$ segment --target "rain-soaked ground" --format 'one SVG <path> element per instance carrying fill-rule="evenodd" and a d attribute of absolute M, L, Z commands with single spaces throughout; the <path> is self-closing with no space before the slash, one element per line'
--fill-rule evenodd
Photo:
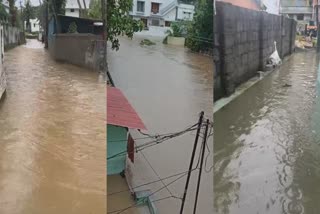
<path fill-rule="evenodd" d="M 142 37 L 138 36 L 132 40 L 126 39 L 120 39 L 121 49 L 117 52 L 109 50 L 108 55 L 109 67 L 116 86 L 122 90 L 143 120 L 147 128 L 147 133 L 154 134 L 170 133 L 182 130 L 186 127 L 197 122 L 200 111 L 205 111 L 207 117 L 212 119 L 213 93 L 213 63 L 212 58 L 192 53 L 184 48 L 164 45 L 158 40 L 150 38 L 158 43 L 153 46 L 139 46 Z M 194 132 L 159 145 L 143 150 L 144 155 L 156 172 L 161 178 L 188 170 L 193 143 L 195 137 Z M 213 213 L 213 176 L 212 172 L 203 172 L 197 213 Z M 159 179 L 139 152 L 134 163 L 134 183 L 138 185 Z M 173 198 L 154 202 L 160 214 L 179 213 L 181 200 Z M 197 171 L 193 172 L 184 213 L 192 213 L 194 201 Z M 186 179 L 185 176 L 168 187 L 174 196 L 181 197 Z M 125 197 L 116 199 L 116 194 L 108 197 L 114 207 L 123 208 L 127 206 Z M 169 190 L 164 189 L 153 196 L 153 201 L 170 195 Z M 164 185 L 160 182 L 142 188 L 155 191 Z M 208 158 L 207 169 L 212 167 L 212 153 Z M 212 151 L 212 138 L 208 142 Z M 163 181 L 167 184 L 176 178 Z M 124 213 L 132 213 L 130 209 Z"/>
<path fill-rule="evenodd" d="M 319 57 L 318 60 L 314 51 L 296 53 L 283 63 L 280 69 L 274 72 L 248 90 L 214 115 L 215 125 L 214 147 L 215 151 L 214 164 L 214 203 L 216 213 L 231 214 L 261 214 L 265 213 L 280 214 L 316 214 L 320 212 L 320 121 L 319 92 L 320 84 L 318 71 Z"/>
<path fill-rule="evenodd" d="M 51 59 L 41 44 L 35 40 L 28 40 L 27 44 L 16 48 L 5 53 L 5 63 L 7 70 L 8 87 L 5 99 L 0 102 L 0 214 L 51 214 L 64 213 L 73 214 L 105 213 L 106 206 L 105 195 L 106 188 L 105 181 L 105 157 L 106 153 L 105 138 L 105 84 L 100 82 L 97 73 L 66 64 L 57 63 Z"/>

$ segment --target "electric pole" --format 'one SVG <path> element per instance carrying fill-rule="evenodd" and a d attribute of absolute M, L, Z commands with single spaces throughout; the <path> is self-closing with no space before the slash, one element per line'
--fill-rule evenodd
<path fill-rule="evenodd" d="M 181 207 L 180 210 L 180 214 L 183 214 L 184 207 L 187 193 L 189 185 L 189 183 L 193 166 L 195 155 L 197 148 L 198 141 L 201 129 L 203 122 L 204 113 L 203 110 L 200 114 L 199 120 L 198 123 L 196 135 L 194 143 L 194 145 L 191 157 L 191 161 L 190 161 L 188 173 L 186 182 L 183 196 L 182 201 Z"/>
<path fill-rule="evenodd" d="M 49 11 L 49 4 L 48 0 L 44 3 L 46 4 L 45 7 L 45 47 L 47 50 L 48 46 L 48 27 L 49 19 L 48 21 Z"/>
<path fill-rule="evenodd" d="M 319 0 L 317 0 L 316 3 L 316 17 L 317 33 L 317 52 L 319 52 L 320 50 L 320 36 L 319 21 Z"/>

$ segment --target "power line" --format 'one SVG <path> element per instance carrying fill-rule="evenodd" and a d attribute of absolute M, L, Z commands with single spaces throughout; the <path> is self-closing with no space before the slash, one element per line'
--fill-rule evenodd
<path fill-rule="evenodd" d="M 115 213 L 119 214 L 122 213 L 127 210 L 137 206 L 141 204 L 138 203 L 135 203 L 123 209 L 107 212 L 108 213 Z M 166 187 L 162 187 L 160 188 L 146 196 L 146 198 L 148 198 L 153 195 L 157 193 Z M 185 176 L 185 174 L 178 177 L 178 178 L 167 184 L 167 186 L 168 186 L 177 181 L 183 177 Z"/>
<path fill-rule="evenodd" d="M 158 182 L 162 180 L 167 180 L 167 179 L 175 177 L 179 175 L 186 174 L 190 171 L 185 171 L 183 172 L 178 173 L 162 178 L 146 183 L 133 187 L 131 188 L 133 189 L 137 189 L 137 188 L 145 186 L 151 184 Z M 114 192 L 107 195 L 108 196 L 110 196 L 124 192 L 126 192 L 130 191 L 129 187 L 128 189 L 117 191 L 119 192 Z M 198 168 L 193 168 L 195 169 L 191 169 L 194 170 Z"/>

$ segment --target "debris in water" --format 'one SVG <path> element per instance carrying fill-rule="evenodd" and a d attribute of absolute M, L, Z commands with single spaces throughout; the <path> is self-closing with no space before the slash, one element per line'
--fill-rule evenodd
<path fill-rule="evenodd" d="M 149 45 L 154 45 L 157 44 L 153 42 L 148 39 L 143 39 L 140 43 L 140 45 L 146 45 L 151 46 Z"/>

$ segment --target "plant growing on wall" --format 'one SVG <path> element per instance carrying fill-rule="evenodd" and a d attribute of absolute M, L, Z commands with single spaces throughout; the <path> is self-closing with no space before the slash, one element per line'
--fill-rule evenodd
<path fill-rule="evenodd" d="M 77 26 L 75 22 L 73 22 L 69 25 L 68 32 L 69 33 L 78 33 L 77 28 Z"/>

